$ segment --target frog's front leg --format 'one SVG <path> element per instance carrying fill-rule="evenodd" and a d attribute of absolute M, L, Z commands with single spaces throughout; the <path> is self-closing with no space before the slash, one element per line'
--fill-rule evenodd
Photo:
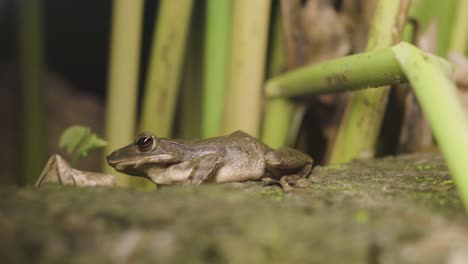
<path fill-rule="evenodd" d="M 203 182 L 208 180 L 214 176 L 219 168 L 221 164 L 221 160 L 219 156 L 214 154 L 208 154 L 202 156 L 194 161 L 194 168 L 191 173 L 189 177 L 191 184 L 200 184 Z"/>
<path fill-rule="evenodd" d="M 267 175 L 272 179 L 267 181 L 274 182 L 278 183 L 284 187 L 288 189 L 290 182 L 294 185 L 300 185 L 299 182 L 302 179 L 308 177 L 312 170 L 312 166 L 313 162 L 312 158 L 304 153 L 294 149 L 285 147 L 275 150 L 268 151 L 265 155 L 266 169 Z"/>

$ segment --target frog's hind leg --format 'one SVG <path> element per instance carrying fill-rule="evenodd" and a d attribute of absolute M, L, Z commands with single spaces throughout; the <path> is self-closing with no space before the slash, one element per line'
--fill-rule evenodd
<path fill-rule="evenodd" d="M 273 174 L 273 176 L 279 175 L 280 176 L 284 176 L 290 174 L 295 174 L 300 176 L 304 178 L 308 176 L 312 170 L 312 166 L 313 162 L 312 158 L 304 153 L 292 148 L 285 147 L 276 150 L 272 150 L 266 153 L 265 158 L 267 169 L 268 172 Z"/>
<path fill-rule="evenodd" d="M 296 182 L 300 179 L 307 178 L 310 174 L 312 170 L 312 166 L 313 162 L 312 158 L 304 153 L 294 149 L 285 147 L 277 150 L 273 150 L 269 151 L 265 154 L 266 170 L 267 174 L 272 180 L 274 182 L 278 183 L 284 187 L 289 187 L 289 182 L 296 186 Z"/>

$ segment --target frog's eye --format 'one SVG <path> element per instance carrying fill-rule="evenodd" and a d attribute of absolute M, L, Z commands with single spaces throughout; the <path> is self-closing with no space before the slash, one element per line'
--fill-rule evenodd
<path fill-rule="evenodd" d="M 154 140 L 153 136 L 149 135 L 140 135 L 136 140 L 136 145 L 139 151 L 144 152 L 150 151 L 152 148 L 154 141 Z"/>

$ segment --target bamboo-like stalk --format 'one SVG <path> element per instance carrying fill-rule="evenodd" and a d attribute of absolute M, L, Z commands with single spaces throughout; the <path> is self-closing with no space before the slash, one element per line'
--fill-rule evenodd
<path fill-rule="evenodd" d="M 422 108 L 432 127 L 435 137 L 447 163 L 451 173 L 457 183 L 460 192 L 466 209 L 468 210 L 468 164 L 465 160 L 468 155 L 468 126 L 467 117 L 461 104 L 456 87 L 442 72 L 438 66 L 433 64 L 427 60 L 427 54 L 407 43 L 401 43 L 393 48 L 396 57 L 400 63 L 403 70 L 407 76 L 420 103 Z"/>
<path fill-rule="evenodd" d="M 46 92 L 44 87 L 42 25 L 41 0 L 20 0 L 18 3 L 19 44 L 20 76 L 21 86 L 20 135 L 19 137 L 21 149 L 20 154 L 20 175 L 19 182 L 22 184 L 33 184 L 39 175 L 46 161 L 47 146 L 46 109 Z"/>
<path fill-rule="evenodd" d="M 193 10 L 193 15 L 190 24 L 188 39 L 189 46 L 187 46 L 187 50 L 185 56 L 183 74 L 180 87 L 180 93 L 178 107 L 178 119 L 175 125 L 176 130 L 174 136 L 178 138 L 184 138 L 188 139 L 199 138 L 202 136 L 202 109 L 205 105 L 202 103 L 203 91 L 203 73 L 204 67 L 203 52 L 204 48 L 203 43 L 206 32 L 204 32 L 204 5 L 194 5 Z"/>
<path fill-rule="evenodd" d="M 128 1 L 126 0 L 114 0 L 114 4 L 112 18 L 112 29 L 107 98 L 106 110 L 105 137 L 108 143 L 105 152 L 107 154 L 118 148 L 131 143 L 135 137 L 136 111 L 137 92 L 140 50 L 140 41 L 142 17 L 143 0 Z M 103 167 L 106 172 L 118 175 L 116 179 L 119 186 L 128 186 L 132 178 L 122 174 L 118 174 L 104 162 Z"/>
<path fill-rule="evenodd" d="M 220 131 L 222 113 L 224 105 L 224 92 L 226 87 L 230 30 L 231 28 L 232 0 L 206 0 L 206 7 L 205 38 L 203 77 L 204 77 L 203 107 L 202 130 L 202 137 L 208 137 L 217 136 Z"/>
<path fill-rule="evenodd" d="M 268 80 L 266 84 L 265 90 L 267 97 L 297 97 L 307 95 L 313 95 L 325 93 L 349 91 L 390 84 L 396 84 L 405 82 L 406 78 L 392 52 L 391 48 L 387 48 L 344 57 L 333 60 L 300 68 L 286 73 Z"/>
<path fill-rule="evenodd" d="M 468 16 L 466 13 L 468 10 L 468 0 L 458 0 L 458 5 L 455 15 L 450 38 L 448 52 L 457 52 L 463 54 L 467 51 L 468 45 Z"/>
<path fill-rule="evenodd" d="M 271 98 L 266 101 L 262 132 L 262 141 L 272 147 L 275 148 L 286 146 L 291 122 L 295 107 L 294 103 L 290 99 L 284 98 Z M 269 78 L 279 74 L 284 67 L 285 63 L 285 52 L 283 40 L 283 34 L 281 17 L 279 7 L 279 5 L 275 7 L 272 25 L 272 33 L 269 51 L 269 60 L 267 73 Z"/>
<path fill-rule="evenodd" d="M 267 100 L 266 104 L 263 128 L 262 135 L 262 141 L 268 145 L 274 148 L 278 148 L 288 146 L 288 141 L 290 130 L 292 120 L 294 111 L 296 109 L 295 105 L 291 100 L 283 98 L 272 98 Z"/>
<path fill-rule="evenodd" d="M 369 158 L 374 156 L 377 139 L 383 118 L 389 92 L 389 88 L 375 89 L 353 93 L 348 103 L 336 137 L 334 140 L 328 162 L 332 164 L 337 163 L 346 162 L 356 158 Z M 395 40 L 398 40 L 401 33 L 401 17 L 400 10 L 407 10 L 404 0 L 397 1 L 393 0 L 381 0 L 377 4 L 367 46 L 368 51 L 391 46 Z M 407 16 L 404 13 L 403 20 Z"/>
<path fill-rule="evenodd" d="M 258 0 L 254 1 L 244 0 L 237 0 L 233 2 L 233 10 L 231 40 L 229 68 L 227 87 L 225 96 L 226 100 L 223 113 L 222 134 L 230 133 L 236 130 L 240 129 L 255 136 L 259 135 L 261 108 L 262 84 L 264 80 L 264 71 L 266 52 L 266 44 L 268 33 L 268 29 L 271 1 L 267 0 Z"/>
<path fill-rule="evenodd" d="M 418 1 L 414 0 L 410 12 L 410 16 L 416 18 L 420 25 L 419 29 L 423 30 L 427 27 L 429 23 L 434 22 L 436 23 L 437 33 L 437 54 L 442 56 L 446 55 L 449 45 L 453 22 L 454 17 L 455 18 L 454 14 L 459 0 L 441 1 L 419 0 Z M 467 10 L 459 10 L 458 11 L 462 12 Z"/>
<path fill-rule="evenodd" d="M 289 98 L 327 93 L 343 92 L 366 89 L 370 87 L 374 87 L 404 83 L 408 82 L 405 75 L 398 61 L 393 54 L 393 49 L 389 47 L 359 54 L 344 57 L 313 65 L 304 67 L 273 78 L 268 81 L 266 85 L 266 96 L 270 98 L 284 97 Z M 426 54 L 426 58 L 438 67 L 447 76 L 453 76 L 453 65 L 440 57 L 430 54 Z"/>
<path fill-rule="evenodd" d="M 162 0 L 160 3 L 151 51 L 151 56 L 146 79 L 143 103 L 142 116 L 140 130 L 151 131 L 159 136 L 167 137 L 171 136 L 173 126 L 176 100 L 183 67 L 183 59 L 188 32 L 189 24 L 192 12 L 193 0 Z"/>

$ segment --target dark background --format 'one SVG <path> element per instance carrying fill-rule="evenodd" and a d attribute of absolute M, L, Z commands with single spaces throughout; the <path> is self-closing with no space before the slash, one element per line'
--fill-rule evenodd
<path fill-rule="evenodd" d="M 88 91 L 98 95 L 101 99 L 105 96 L 111 27 L 112 0 L 101 0 L 97 1 L 91 0 L 77 1 L 43 0 L 43 28 L 45 64 L 47 70 L 57 73 L 63 78 L 70 82 L 74 88 L 83 91 Z M 16 4 L 18 0 L 0 0 L 0 62 L 15 62 L 17 57 L 17 15 Z M 147 63 L 148 54 L 158 1 L 154 0 L 145 0 L 142 42 L 141 64 L 143 73 Z"/>

